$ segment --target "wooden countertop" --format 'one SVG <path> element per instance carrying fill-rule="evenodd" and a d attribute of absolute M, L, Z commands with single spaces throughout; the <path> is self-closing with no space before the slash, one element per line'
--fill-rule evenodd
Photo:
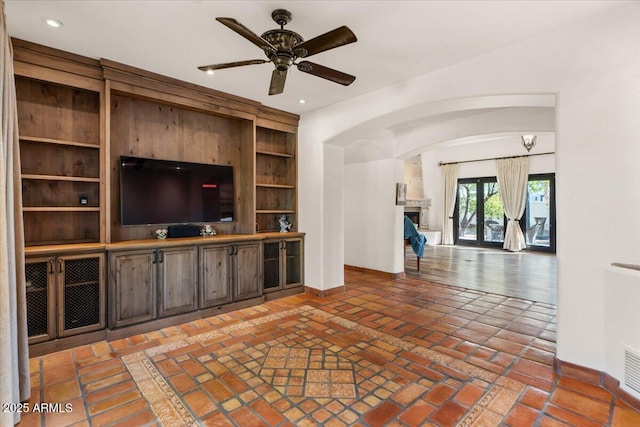
<path fill-rule="evenodd" d="M 177 246 L 198 245 L 224 243 L 274 239 L 303 237 L 306 234 L 302 232 L 288 232 L 284 233 L 274 232 L 269 233 L 247 234 L 233 234 L 202 237 L 204 236 L 178 238 L 133 240 L 108 243 L 86 243 L 36 246 L 30 246 L 25 248 L 25 255 L 29 256 L 42 255 L 42 256 L 61 253 L 96 252 L 114 250 L 126 250 L 135 249 L 172 247 Z"/>

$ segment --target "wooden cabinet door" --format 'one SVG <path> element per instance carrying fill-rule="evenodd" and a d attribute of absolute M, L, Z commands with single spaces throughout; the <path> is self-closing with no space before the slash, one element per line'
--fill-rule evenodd
<path fill-rule="evenodd" d="M 55 281 L 55 261 L 53 257 L 46 258 L 27 258 L 25 266 L 26 283 L 27 317 L 27 325 L 29 341 L 30 344 L 50 340 L 55 338 L 56 330 L 56 320 Z"/>
<path fill-rule="evenodd" d="M 283 284 L 285 288 L 300 286 L 304 283 L 303 260 L 304 260 L 303 253 L 303 240 L 299 238 L 289 239 L 283 241 L 282 252 Z"/>
<path fill-rule="evenodd" d="M 235 300 L 247 299 L 261 295 L 262 288 L 261 265 L 261 242 L 249 242 L 247 243 L 236 244 L 235 255 Z"/>
<path fill-rule="evenodd" d="M 105 320 L 104 259 L 104 254 L 76 255 L 70 255 L 60 256 L 57 261 L 58 319 L 58 336 L 65 336 L 78 334 L 104 328 Z"/>
<path fill-rule="evenodd" d="M 200 260 L 200 308 L 212 307 L 231 302 L 232 296 L 231 278 L 232 278 L 231 258 L 230 254 L 233 249 L 233 245 L 210 245 L 201 247 Z"/>
<path fill-rule="evenodd" d="M 281 240 L 265 240 L 263 243 L 263 268 L 262 272 L 263 276 L 263 292 L 268 292 L 278 290 L 282 288 L 282 282 L 281 278 L 282 272 L 282 263 L 281 259 L 282 247 L 283 244 Z"/>
<path fill-rule="evenodd" d="M 111 253 L 109 264 L 110 268 L 109 283 L 110 327 L 119 327 L 155 319 L 156 315 L 156 267 L 155 260 L 158 254 L 153 250 L 140 250 L 138 251 L 127 251 Z"/>
<path fill-rule="evenodd" d="M 197 249 L 194 245 L 193 247 L 169 248 L 158 250 L 157 264 L 158 268 L 159 317 L 167 316 L 196 310 L 197 290 Z"/>

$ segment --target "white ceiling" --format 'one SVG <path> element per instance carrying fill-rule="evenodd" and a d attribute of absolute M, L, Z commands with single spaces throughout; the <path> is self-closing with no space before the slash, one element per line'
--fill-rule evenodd
<path fill-rule="evenodd" d="M 619 1 L 272 1 L 206 1 L 202 0 L 158 1 L 147 0 L 137 1 L 56 1 L 4 0 L 9 32 L 14 37 L 94 58 L 106 58 L 175 78 L 259 101 L 266 105 L 300 114 L 467 60 L 619 5 Z M 293 13 L 293 21 L 286 27 L 309 39 L 342 25 L 349 26 L 358 38 L 358 42 L 312 56 L 309 60 L 357 76 L 356 81 L 348 88 L 292 69 L 289 74 L 283 95 L 267 96 L 272 67 L 271 63 L 216 71 L 215 76 L 209 76 L 195 68 L 202 65 L 251 59 L 263 59 L 264 55 L 260 49 L 216 21 L 214 17 L 233 17 L 259 35 L 278 26 L 271 19 L 271 11 L 283 7 Z M 59 29 L 52 29 L 43 22 L 47 18 L 56 18 L 65 25 Z M 300 98 L 307 99 L 305 104 L 297 103 Z"/>

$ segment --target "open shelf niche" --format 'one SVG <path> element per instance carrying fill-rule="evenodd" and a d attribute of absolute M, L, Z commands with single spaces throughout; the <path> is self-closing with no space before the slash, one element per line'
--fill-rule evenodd
<path fill-rule="evenodd" d="M 292 226 L 291 231 L 297 231 L 297 167 L 296 148 L 297 144 L 296 133 L 286 130 L 256 126 L 256 227 L 258 232 L 268 232 L 279 231 L 278 217 L 285 215 Z"/>
<path fill-rule="evenodd" d="M 25 244 L 31 246 L 50 244 L 89 243 L 101 241 L 101 200 L 100 187 L 101 165 L 100 92 L 17 76 L 16 83 L 18 118 L 19 122 Z"/>

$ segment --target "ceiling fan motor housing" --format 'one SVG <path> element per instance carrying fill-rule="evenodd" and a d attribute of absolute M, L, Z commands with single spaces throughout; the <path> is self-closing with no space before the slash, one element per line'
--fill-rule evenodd
<path fill-rule="evenodd" d="M 260 36 L 274 47 L 275 47 L 275 52 L 266 50 L 265 53 L 274 64 L 279 71 L 287 71 L 288 69 L 298 57 L 294 52 L 295 46 L 303 42 L 305 40 L 297 33 L 292 31 L 281 29 L 276 29 L 270 30 Z"/>

